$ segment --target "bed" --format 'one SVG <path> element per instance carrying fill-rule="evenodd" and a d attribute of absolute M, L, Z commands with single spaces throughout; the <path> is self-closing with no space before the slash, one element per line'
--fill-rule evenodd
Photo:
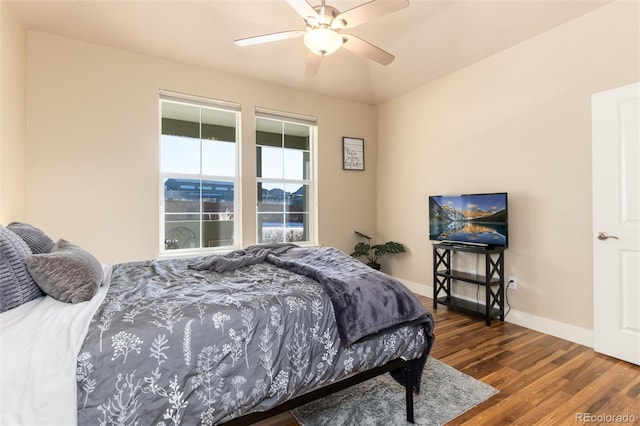
<path fill-rule="evenodd" d="M 250 247 L 224 255 L 124 263 L 112 266 L 101 265 L 101 279 L 90 299 L 77 303 L 61 303 L 50 296 L 37 298 L 0 314 L 2 402 L 1 424 L 223 424 L 248 424 L 326 393 L 387 371 L 406 386 L 409 405 L 411 391 L 419 391 L 419 377 L 433 342 L 433 318 L 402 284 L 331 247 L 306 248 L 285 244 Z"/>

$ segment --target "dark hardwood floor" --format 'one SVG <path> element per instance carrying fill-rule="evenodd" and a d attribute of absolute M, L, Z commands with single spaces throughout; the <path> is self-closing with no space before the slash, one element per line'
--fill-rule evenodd
<path fill-rule="evenodd" d="M 431 355 L 443 362 L 498 389 L 498 394 L 452 421 L 449 425 L 524 425 L 617 424 L 640 425 L 640 367 L 626 362 L 598 354 L 590 348 L 506 322 L 493 321 L 490 327 L 485 326 L 484 320 L 449 310 L 441 305 L 434 312 L 431 299 L 419 295 L 421 303 L 434 314 L 436 325 L 436 340 Z M 289 413 L 266 421 L 260 425 L 294 426 L 298 424 Z"/>

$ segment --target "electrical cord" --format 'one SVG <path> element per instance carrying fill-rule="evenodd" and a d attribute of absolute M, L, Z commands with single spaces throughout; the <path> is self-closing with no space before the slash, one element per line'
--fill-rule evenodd
<path fill-rule="evenodd" d="M 504 319 L 506 320 L 506 318 L 511 309 L 511 308 L 508 302 L 508 293 L 509 285 L 515 280 L 509 280 L 506 287 L 505 292 L 505 303 L 508 309 L 507 310 L 504 315 Z"/>

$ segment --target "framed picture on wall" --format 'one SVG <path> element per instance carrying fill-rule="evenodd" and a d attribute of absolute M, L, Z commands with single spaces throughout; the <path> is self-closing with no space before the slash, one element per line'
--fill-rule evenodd
<path fill-rule="evenodd" d="M 343 137 L 343 170 L 364 170 L 365 166 L 364 159 L 364 139 L 348 137 Z"/>

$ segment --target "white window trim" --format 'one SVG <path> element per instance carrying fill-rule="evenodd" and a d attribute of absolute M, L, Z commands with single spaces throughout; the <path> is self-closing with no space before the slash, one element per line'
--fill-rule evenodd
<path fill-rule="evenodd" d="M 255 124 L 258 118 L 274 120 L 286 123 L 306 125 L 311 127 L 309 150 L 311 158 L 311 179 L 302 180 L 284 179 L 273 179 L 256 177 L 255 187 L 259 182 L 268 183 L 295 183 L 308 184 L 310 195 L 312 198 L 312 204 L 309 208 L 309 240 L 298 243 L 304 246 L 315 246 L 319 245 L 318 216 L 318 152 L 318 128 L 317 117 L 286 112 L 260 107 L 255 107 L 254 132 L 255 134 Z M 258 238 L 258 212 L 256 207 L 255 215 L 256 229 L 255 239 L 257 244 Z"/>
<path fill-rule="evenodd" d="M 228 176 L 219 176 L 199 174 L 198 175 L 175 173 L 162 173 L 162 151 L 159 145 L 158 160 L 159 180 L 158 185 L 159 197 L 158 258 L 170 258 L 190 256 L 215 252 L 226 252 L 239 248 L 241 243 L 242 231 L 241 191 L 240 184 L 241 148 L 240 129 L 241 123 L 240 104 L 232 102 L 207 98 L 164 90 L 160 90 L 158 102 L 158 144 L 161 145 L 162 131 L 162 102 L 166 101 L 209 108 L 226 110 L 236 112 L 236 176 L 232 179 Z M 169 177 L 193 179 L 232 180 L 235 186 L 234 195 L 234 242 L 233 246 L 215 247 L 202 247 L 187 249 L 178 249 L 166 250 L 165 245 L 165 239 L 164 180 Z M 200 220 L 200 235 L 202 235 L 202 224 Z"/>

